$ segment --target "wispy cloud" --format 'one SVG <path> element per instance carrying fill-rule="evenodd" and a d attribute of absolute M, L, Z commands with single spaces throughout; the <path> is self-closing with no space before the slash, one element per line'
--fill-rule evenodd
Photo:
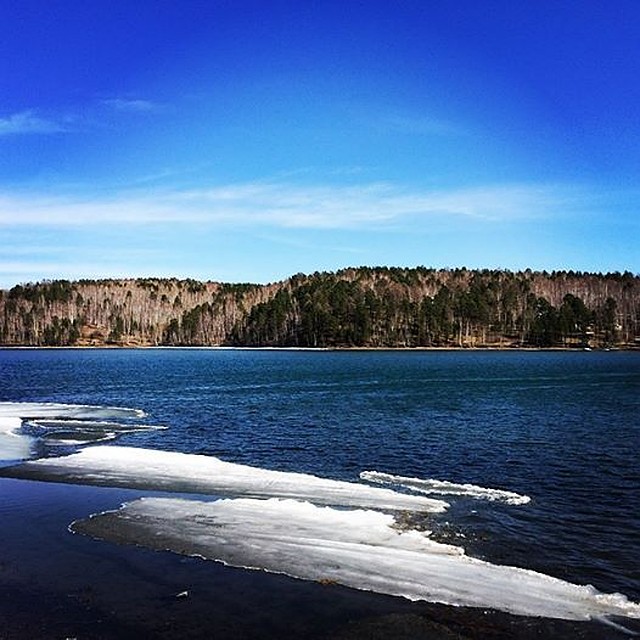
<path fill-rule="evenodd" d="M 35 134 L 50 134 L 70 132 L 70 126 L 84 123 L 84 127 L 95 126 L 89 115 L 95 107 L 95 103 L 92 108 L 83 107 L 72 110 L 68 113 L 58 114 L 53 117 L 45 117 L 39 114 L 36 109 L 26 109 L 0 118 L 0 138 L 12 136 Z M 163 104 L 141 99 L 110 98 L 99 101 L 100 103 L 117 112 L 134 113 L 140 114 L 158 112 L 164 108 Z"/>
<path fill-rule="evenodd" d="M 0 137 L 5 136 L 29 134 L 49 134 L 67 131 L 61 123 L 38 116 L 34 110 L 25 110 L 0 119 Z"/>
<path fill-rule="evenodd" d="M 488 223 L 543 216 L 578 205 L 584 199 L 569 190 L 551 186 L 502 185 L 460 189 L 424 191 L 377 183 L 352 186 L 313 186 L 268 182 L 256 182 L 197 189 L 158 190 L 151 193 L 147 190 L 133 190 L 103 198 L 57 197 L 8 194 L 0 197 L 0 226 L 42 225 L 47 227 L 101 225 L 108 224 L 149 225 L 166 223 L 199 224 L 237 228 L 258 227 L 301 229 L 384 229 L 396 224 L 427 222 L 431 220 L 472 219 Z"/>
<path fill-rule="evenodd" d="M 115 98 L 103 99 L 101 103 L 117 111 L 135 113 L 147 113 L 156 111 L 161 109 L 161 105 L 157 103 L 148 100 L 138 99 Z"/>
<path fill-rule="evenodd" d="M 509 184 L 433 190 L 389 184 L 311 185 L 272 180 L 201 188 L 153 189 L 140 187 L 104 196 L 56 195 L 26 192 L 0 193 L 0 287 L 45 278 L 168 276 L 184 276 L 245 281 L 273 281 L 297 271 L 339 268 L 352 262 L 401 264 L 425 262 L 424 252 L 428 246 L 429 264 L 467 264 L 474 259 L 479 266 L 496 265 L 512 268 L 555 268 L 572 263 L 572 268 L 610 270 L 636 267 L 633 239 L 637 219 L 633 203 L 640 203 L 640 193 L 599 189 L 591 186 Z M 624 234 L 625 242 L 616 242 L 621 254 L 610 265 L 593 261 L 599 247 L 592 243 L 588 262 L 581 266 L 578 240 L 586 227 L 598 228 L 598 213 L 604 210 L 617 213 L 608 219 L 607 230 L 618 229 L 604 243 Z M 540 228 L 544 239 L 571 228 L 571 241 L 563 244 L 561 256 L 554 258 L 549 247 L 541 249 L 545 259 L 537 258 L 533 238 Z M 428 235 L 435 243 L 422 242 Z"/>

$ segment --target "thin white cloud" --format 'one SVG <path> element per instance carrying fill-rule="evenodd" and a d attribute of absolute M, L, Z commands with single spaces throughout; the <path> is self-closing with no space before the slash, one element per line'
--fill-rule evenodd
<path fill-rule="evenodd" d="M 149 100 L 137 99 L 113 98 L 101 100 L 103 104 L 112 108 L 118 111 L 137 113 L 146 113 L 155 111 L 159 109 L 160 105 Z"/>
<path fill-rule="evenodd" d="M 368 184 L 353 186 L 310 186 L 268 182 L 256 182 L 213 187 L 208 189 L 134 190 L 104 198 L 57 197 L 8 194 L 0 197 L 0 225 L 13 227 L 36 226 L 54 227 L 114 224 L 133 225 L 149 225 L 165 223 L 196 224 L 232 228 L 253 227 L 303 229 L 385 229 L 392 225 L 432 220 L 471 219 L 487 223 L 546 216 L 573 206 L 583 199 L 565 189 L 549 186 L 503 185 L 451 190 L 413 190 L 388 184 Z"/>
<path fill-rule="evenodd" d="M 25 110 L 0 119 L 0 137 L 5 136 L 29 134 L 47 134 L 63 132 L 67 129 L 59 123 L 36 115 L 34 110 Z"/>
<path fill-rule="evenodd" d="M 59 114 L 54 118 L 41 116 L 35 109 L 27 109 L 0 118 L 0 138 L 12 136 L 35 134 L 51 134 L 69 132 L 71 126 L 80 122 L 86 125 L 95 126 L 86 116 L 86 109 L 83 110 L 83 115 L 71 113 Z M 114 111 L 133 113 L 149 113 L 163 110 L 163 105 L 146 100 L 136 99 L 111 98 L 100 101 Z"/>

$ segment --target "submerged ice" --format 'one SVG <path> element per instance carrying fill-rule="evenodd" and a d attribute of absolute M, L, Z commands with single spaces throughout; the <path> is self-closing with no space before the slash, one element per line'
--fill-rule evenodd
<path fill-rule="evenodd" d="M 578 620 L 616 616 L 640 617 L 640 607 L 619 594 L 601 594 L 591 587 L 574 585 L 552 577 L 524 569 L 493 564 L 465 556 L 460 548 L 433 542 L 425 532 L 400 529 L 391 515 L 369 510 L 340 510 L 287 499 L 225 499 L 212 502 L 162 498 L 143 499 L 125 505 L 117 511 L 102 514 L 73 524 L 72 530 L 105 539 L 204 557 L 238 567 L 261 569 L 310 580 L 331 581 L 354 588 L 419 600 L 464 606 L 489 607 L 516 614 Z"/>
<path fill-rule="evenodd" d="M 158 426 L 102 421 L 80 420 L 39 419 L 30 421 L 30 425 L 41 431 L 46 444 L 86 444 L 113 440 L 126 433 L 132 433 L 144 431 L 165 429 L 165 427 Z"/>
<path fill-rule="evenodd" d="M 94 405 L 55 403 L 21 402 L 0 402 L 0 417 L 5 416 L 18 417 L 22 419 L 52 418 L 81 419 L 99 419 L 108 420 L 134 418 L 138 419 L 146 416 L 143 410 L 120 407 L 110 407 Z"/>

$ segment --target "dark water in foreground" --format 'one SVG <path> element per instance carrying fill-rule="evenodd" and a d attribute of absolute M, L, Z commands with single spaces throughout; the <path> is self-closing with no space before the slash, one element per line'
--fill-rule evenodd
<path fill-rule="evenodd" d="M 617 352 L 542 353 L 498 352 L 302 352 L 184 350 L 0 350 L 0 400 L 122 406 L 145 410 L 145 423 L 169 428 L 120 435 L 117 444 L 213 455 L 232 462 L 353 481 L 365 470 L 506 489 L 532 498 L 525 506 L 447 496 L 452 507 L 435 522 L 439 539 L 463 545 L 469 554 L 497 563 L 525 567 L 579 584 L 592 584 L 601 592 L 622 592 L 633 601 L 640 601 L 640 495 L 640 354 Z M 0 558 L 0 586 L 11 585 L 17 617 L 33 597 L 48 605 L 49 613 L 72 606 L 88 634 L 111 629 L 115 637 L 126 637 L 117 610 L 136 609 L 140 625 L 175 607 L 177 619 L 191 607 L 190 618 L 200 620 L 195 599 L 175 600 L 183 584 L 199 585 L 216 603 L 219 637 L 286 637 L 304 637 L 319 619 L 318 638 L 329 633 L 334 616 L 341 625 L 377 614 L 407 616 L 437 610 L 440 622 L 447 623 L 447 608 L 416 605 L 397 599 L 258 574 L 139 549 L 118 547 L 66 533 L 71 520 L 114 507 L 138 492 L 2 480 L 0 490 L 5 558 Z M 550 623 L 541 637 L 582 637 L 569 623 Z M 522 624 L 516 633 L 508 622 L 503 636 L 486 630 L 485 637 L 534 637 L 536 628 Z M 97 627 L 86 608 L 111 611 L 108 624 Z M 66 447 L 52 442 L 38 444 L 38 455 L 59 455 Z M 114 584 L 126 576 L 138 597 L 124 596 L 128 587 Z M 466 632 L 471 635 L 484 619 L 470 621 Z M 619 637 L 608 629 L 598 637 Z M 277 607 L 267 594 L 279 593 Z"/>

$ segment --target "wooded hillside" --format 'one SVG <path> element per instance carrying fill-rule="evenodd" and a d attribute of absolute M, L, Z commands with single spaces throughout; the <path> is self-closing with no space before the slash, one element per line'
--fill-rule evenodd
<path fill-rule="evenodd" d="M 298 274 L 282 282 L 266 285 L 201 282 L 193 280 L 157 279 L 54 281 L 20 285 L 0 293 L 0 344 L 44 346 L 91 345 L 195 345 L 343 347 L 640 347 L 640 277 L 628 273 L 595 274 L 575 272 L 512 272 L 500 270 L 373 268 L 361 267 L 330 273 Z"/>

